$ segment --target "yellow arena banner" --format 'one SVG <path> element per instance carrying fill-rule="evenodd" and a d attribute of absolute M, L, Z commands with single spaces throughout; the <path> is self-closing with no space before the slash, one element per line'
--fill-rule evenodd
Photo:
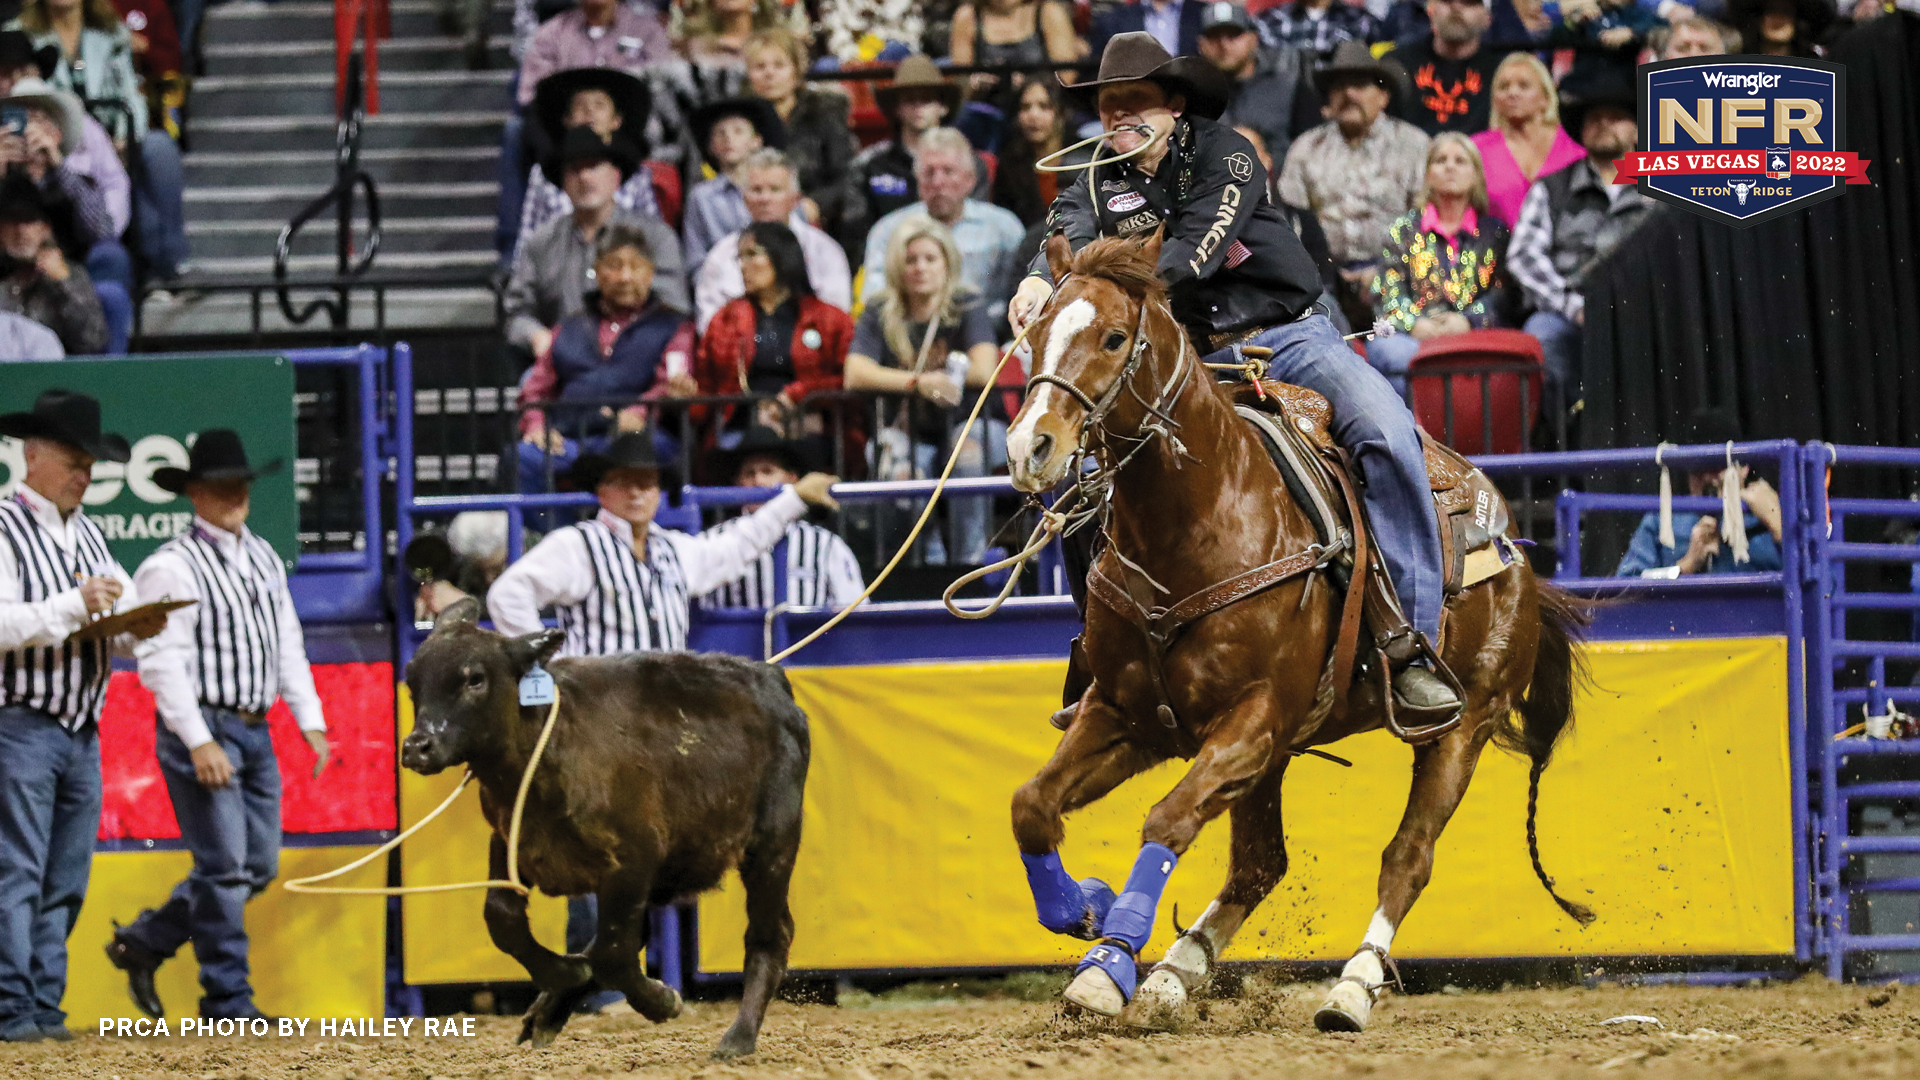
<path fill-rule="evenodd" d="M 1588 645 L 1594 681 L 1543 780 L 1539 812 L 1541 857 L 1563 893 L 1593 908 L 1599 919 L 1584 931 L 1554 905 L 1533 875 L 1525 847 L 1526 762 L 1491 747 L 1437 850 L 1433 880 L 1394 941 L 1396 956 L 1440 958 L 1685 954 L 1788 954 L 1794 950 L 1785 638 L 1609 641 Z M 1061 661 L 798 668 L 788 673 L 813 728 L 803 845 L 790 894 L 796 923 L 793 968 L 843 970 L 1041 965 L 1074 961 L 1086 945 L 1038 926 L 1008 821 L 1011 794 L 1046 760 L 1059 736 L 1048 724 L 1065 670 Z M 1290 872 L 1235 939 L 1225 960 L 1339 960 L 1355 951 L 1374 909 L 1380 857 L 1406 806 L 1412 750 L 1383 732 L 1334 746 L 1354 767 L 1303 757 L 1290 765 L 1283 799 Z M 1188 765 L 1177 760 L 1134 779 L 1106 799 L 1068 818 L 1063 861 L 1074 877 L 1099 876 L 1117 886 L 1132 865 L 1144 816 Z M 1212 823 L 1172 875 L 1148 957 L 1157 957 L 1174 936 L 1166 921 L 1177 902 L 1183 922 L 1195 919 L 1224 883 L 1229 824 Z M 699 960 L 702 971 L 739 971 L 745 911 L 737 880 L 700 904 Z"/>
<path fill-rule="evenodd" d="M 373 850 L 368 846 L 282 848 L 279 879 L 246 906 L 251 978 L 260 1011 L 273 1016 L 384 1017 L 386 905 L 377 897 L 299 896 L 285 891 L 280 882 L 337 868 Z M 89 1028 L 102 1018 L 141 1017 L 129 997 L 126 974 L 112 967 L 103 950 L 112 935 L 113 920 L 129 924 L 145 908 L 159 906 L 192 866 L 191 855 L 185 851 L 102 852 L 93 858 L 87 897 L 69 942 L 69 988 L 63 1004 L 73 1028 Z M 189 944 L 159 970 L 155 984 L 171 1020 L 199 1015 L 198 965 Z M 383 885 L 384 866 L 376 862 L 332 884 L 359 887 Z"/>

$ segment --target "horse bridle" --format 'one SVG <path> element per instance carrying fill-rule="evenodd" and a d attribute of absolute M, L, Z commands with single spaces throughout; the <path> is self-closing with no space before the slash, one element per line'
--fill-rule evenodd
<path fill-rule="evenodd" d="M 1104 435 L 1139 443 L 1120 464 L 1124 464 L 1157 435 L 1172 436 L 1179 425 L 1168 412 L 1171 402 L 1177 400 L 1191 374 L 1188 364 L 1180 363 L 1151 403 L 1134 390 L 1133 380 L 1150 348 L 1144 329 L 1151 300 L 1144 296 L 1140 300 L 1131 351 L 1120 371 L 1097 400 L 1067 378 L 1048 372 L 1035 373 L 1028 381 L 1025 392 L 1030 396 L 1038 385 L 1050 385 L 1059 388 L 1088 413 L 1081 430 L 1080 453 L 1086 454 L 1088 433 L 1098 430 Z M 1130 392 L 1148 413 L 1138 430 L 1131 436 L 1110 431 L 1105 425 L 1106 416 L 1117 404 L 1123 391 Z M 1071 279 L 1070 274 L 1052 294 L 1057 298 Z"/>

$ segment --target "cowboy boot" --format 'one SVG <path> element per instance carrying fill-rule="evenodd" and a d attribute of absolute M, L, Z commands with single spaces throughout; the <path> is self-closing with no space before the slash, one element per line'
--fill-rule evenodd
<path fill-rule="evenodd" d="M 1063 707 L 1051 715 L 1050 722 L 1056 729 L 1063 731 L 1067 730 L 1076 714 L 1080 700 L 1093 680 L 1084 653 L 1081 636 L 1075 635 L 1070 644 L 1069 667 L 1063 690 Z"/>
<path fill-rule="evenodd" d="M 155 973 L 166 958 L 150 951 L 133 940 L 127 933 L 127 928 L 121 927 L 115 920 L 112 938 L 105 950 L 112 965 L 127 973 L 130 995 L 137 1006 L 150 1017 L 159 1018 L 164 1015 L 164 1008 L 155 988 Z"/>
<path fill-rule="evenodd" d="M 1363 612 L 1377 646 L 1388 666 L 1394 698 L 1393 707 L 1403 728 L 1411 730 L 1425 729 L 1453 721 L 1464 706 L 1457 692 L 1427 664 L 1415 661 L 1434 662 L 1429 642 L 1410 625 L 1398 601 L 1389 577 L 1377 563 L 1367 576 Z"/>

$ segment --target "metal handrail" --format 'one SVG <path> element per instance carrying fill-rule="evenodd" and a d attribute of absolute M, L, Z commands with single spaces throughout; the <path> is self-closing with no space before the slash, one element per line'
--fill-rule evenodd
<path fill-rule="evenodd" d="M 365 113 L 365 86 L 363 61 L 359 53 L 349 57 L 346 89 L 336 133 L 336 176 L 333 185 L 294 215 L 277 239 L 274 263 L 277 302 L 284 317 L 295 326 L 303 325 L 324 310 L 337 330 L 348 326 L 350 291 L 346 282 L 368 271 L 378 253 L 381 237 L 379 200 L 375 180 L 359 166 L 360 141 Z M 294 308 L 287 279 L 293 241 L 301 228 L 331 205 L 336 208 L 336 296 L 317 298 L 298 310 Z M 367 208 L 368 234 L 364 250 L 355 259 L 353 248 L 353 193 L 356 186 L 364 192 Z"/>

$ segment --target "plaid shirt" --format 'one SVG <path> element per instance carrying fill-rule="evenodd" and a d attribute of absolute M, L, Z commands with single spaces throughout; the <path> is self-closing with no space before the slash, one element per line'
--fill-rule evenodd
<path fill-rule="evenodd" d="M 1413 209 L 1424 180 L 1429 137 L 1416 126 L 1382 114 L 1358 144 L 1349 145 L 1337 123 L 1330 121 L 1310 130 L 1293 143 L 1281 173 L 1278 195 L 1287 204 L 1313 211 L 1325 231 L 1334 261 L 1343 265 L 1379 263 L 1388 241 L 1389 228 L 1397 218 Z"/>
<path fill-rule="evenodd" d="M 1264 47 L 1288 46 L 1307 49 L 1323 60 L 1343 41 L 1352 40 L 1368 42 L 1378 33 L 1378 23 L 1365 8 L 1348 4 L 1343 0 L 1333 0 L 1323 12 L 1313 13 L 1302 0 L 1294 1 L 1265 11 L 1256 20 L 1256 28 Z"/>
<path fill-rule="evenodd" d="M 1556 313 L 1570 321 L 1578 320 L 1585 304 L 1580 282 L 1588 270 L 1616 247 L 1650 213 L 1653 204 L 1634 186 L 1604 184 L 1588 159 L 1584 158 L 1565 169 L 1569 181 L 1565 207 L 1554 207 L 1545 178 L 1533 184 L 1523 202 L 1509 244 L 1508 267 L 1514 280 L 1522 287 L 1535 308 Z"/>

